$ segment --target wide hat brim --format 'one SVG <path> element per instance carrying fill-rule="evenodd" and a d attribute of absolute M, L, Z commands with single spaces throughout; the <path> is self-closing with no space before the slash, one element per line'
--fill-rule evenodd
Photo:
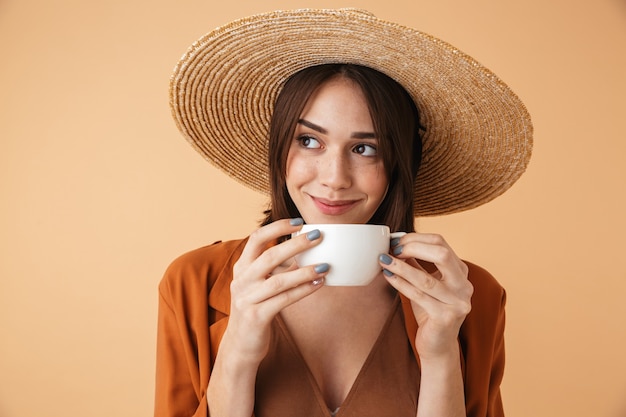
<path fill-rule="evenodd" d="M 414 187 L 415 216 L 428 216 L 448 214 L 473 208 L 492 200 L 511 187 L 527 168 L 532 148 L 532 125 L 529 113 L 517 95 L 494 74 L 475 60 L 447 43 L 428 34 L 377 18 L 367 12 L 353 9 L 323 10 L 305 9 L 267 13 L 244 18 L 218 28 L 196 41 L 179 61 L 170 82 L 170 102 L 173 115 L 180 130 L 187 139 L 207 160 L 239 182 L 263 193 L 269 193 L 268 162 L 268 130 L 274 102 L 285 80 L 303 68 L 326 63 L 352 63 L 370 67 L 384 73 L 401 84 L 413 98 L 420 112 L 421 124 L 425 127 L 422 162 Z"/>

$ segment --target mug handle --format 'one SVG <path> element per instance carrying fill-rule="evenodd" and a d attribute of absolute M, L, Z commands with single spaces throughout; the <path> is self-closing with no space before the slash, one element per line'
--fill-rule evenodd
<path fill-rule="evenodd" d="M 394 232 L 390 234 L 390 239 L 399 238 L 407 234 L 406 232 Z"/>

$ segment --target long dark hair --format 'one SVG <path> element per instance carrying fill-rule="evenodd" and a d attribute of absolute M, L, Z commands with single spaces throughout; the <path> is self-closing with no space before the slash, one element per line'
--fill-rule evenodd
<path fill-rule="evenodd" d="M 276 101 L 269 132 L 269 171 L 271 192 L 270 205 L 262 224 L 265 225 L 282 218 L 301 217 L 299 212 L 288 193 L 286 185 L 286 161 L 297 123 L 309 98 L 323 83 L 337 77 L 341 77 L 351 80 L 360 87 L 366 98 L 376 134 L 379 140 L 379 154 L 382 158 L 389 183 L 388 191 L 383 201 L 368 223 L 388 225 L 392 231 L 414 231 L 413 189 L 415 177 L 421 161 L 422 144 L 420 134 L 419 114 L 416 105 L 403 87 L 389 77 L 371 68 L 352 64 L 327 64 L 305 68 L 287 80 Z"/>

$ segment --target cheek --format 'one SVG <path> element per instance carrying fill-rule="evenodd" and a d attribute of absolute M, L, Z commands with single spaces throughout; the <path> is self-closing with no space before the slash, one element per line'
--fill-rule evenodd
<path fill-rule="evenodd" d="M 295 184 L 296 185 L 308 180 L 313 176 L 315 171 L 314 166 L 311 166 L 311 164 L 307 164 L 304 159 L 290 153 L 287 159 L 286 164 L 286 169 L 285 176 L 288 187 Z"/>
<path fill-rule="evenodd" d="M 387 193 L 389 187 L 389 183 L 387 182 L 386 178 L 383 177 L 378 186 L 378 190 L 380 200 L 382 201 L 385 197 Z"/>
<path fill-rule="evenodd" d="M 381 188 L 384 189 L 386 188 L 388 182 L 386 172 L 382 163 L 361 167 L 361 169 L 353 170 L 359 173 L 359 175 L 354 175 L 361 180 L 363 184 L 367 184 L 369 189 L 373 191 Z"/>
<path fill-rule="evenodd" d="M 382 202 L 387 192 L 389 185 L 384 167 L 378 167 L 367 175 L 363 175 L 359 178 L 361 178 L 363 187 L 366 187 L 368 194 L 375 200 Z"/>

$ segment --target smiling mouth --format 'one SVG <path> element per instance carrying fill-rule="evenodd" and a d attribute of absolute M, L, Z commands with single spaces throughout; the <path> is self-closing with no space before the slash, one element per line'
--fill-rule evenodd
<path fill-rule="evenodd" d="M 317 208 L 324 214 L 329 215 L 338 215 L 343 214 L 350 210 L 359 203 L 359 200 L 329 200 L 315 197 L 311 196 L 312 199 Z"/>

